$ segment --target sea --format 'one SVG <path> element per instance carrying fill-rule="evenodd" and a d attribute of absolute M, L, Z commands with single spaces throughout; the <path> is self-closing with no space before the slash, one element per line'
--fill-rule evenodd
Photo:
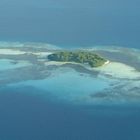
<path fill-rule="evenodd" d="M 9 81 L 10 84 L 7 86 L 1 82 L 3 78 L 9 79 L 15 77 L 20 78 L 21 72 L 17 71 L 14 75 L 2 74 L 8 69 L 14 69 L 25 66 L 27 64 L 19 64 L 13 67 L 8 59 L 3 59 L 0 63 L 0 117 L 0 140 L 140 140 L 140 108 L 139 104 L 134 105 L 128 104 L 90 104 L 84 96 L 94 91 L 98 92 L 109 87 L 110 83 L 105 81 L 107 79 L 100 80 L 85 73 L 81 75 L 73 69 L 68 67 L 53 70 L 53 76 L 42 80 L 31 80 L 16 82 Z M 140 43 L 139 39 L 140 35 L 140 8 L 139 10 L 140 1 L 136 0 L 105 0 L 107 1 L 99 0 L 39 0 L 0 0 L 0 41 L 9 42 L 39 42 L 52 44 L 65 49 L 78 48 L 87 48 L 95 46 L 110 46 L 140 49 Z M 38 74 L 33 71 L 33 74 Z"/>

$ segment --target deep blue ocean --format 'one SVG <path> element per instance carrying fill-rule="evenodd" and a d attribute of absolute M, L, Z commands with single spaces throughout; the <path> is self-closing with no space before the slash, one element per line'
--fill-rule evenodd
<path fill-rule="evenodd" d="M 140 46 L 139 38 L 140 34 L 140 8 L 139 10 L 140 0 L 105 0 L 107 1 L 99 0 L 51 0 L 42 0 L 38 1 L 34 0 L 0 0 L 0 40 L 5 41 L 18 41 L 41 42 L 45 42 L 66 47 L 76 46 L 80 46 L 105 45 L 114 45 L 128 47 L 135 47 L 139 48 Z"/>
<path fill-rule="evenodd" d="M 66 48 L 77 47 L 88 47 L 96 45 L 111 45 L 116 46 L 140 48 L 140 1 L 136 0 L 67 0 L 39 0 L 41 1 L 33 0 L 0 0 L 0 41 L 41 42 L 45 42 Z M 44 99 L 37 95 L 33 97 L 32 93 L 39 92 L 33 89 L 24 89 L 16 90 L 7 88 L 6 90 L 1 90 L 0 97 L 0 140 L 140 140 L 140 106 L 104 106 L 76 105 L 62 103 Z"/>

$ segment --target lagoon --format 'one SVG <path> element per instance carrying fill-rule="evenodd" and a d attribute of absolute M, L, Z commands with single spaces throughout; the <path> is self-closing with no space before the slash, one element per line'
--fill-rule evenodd
<path fill-rule="evenodd" d="M 140 104 L 140 90 L 139 86 L 140 84 L 139 73 L 140 67 L 139 50 L 135 49 L 116 47 L 92 47 L 87 50 L 94 51 L 99 54 L 108 59 L 111 63 L 100 68 L 94 69 L 89 69 L 83 66 L 75 64 L 63 63 L 51 62 L 44 56 L 59 50 L 64 50 L 61 48 L 53 45 L 30 43 L 12 43 L 13 49 L 9 42 L 6 43 L 2 43 L 0 49 L 12 49 L 12 54 L 0 54 L 0 65 L 1 70 L 0 77 L 0 113 L 1 111 L 0 120 L 0 138 L 8 140 L 32 140 L 30 139 L 39 140 L 37 139 L 44 140 L 48 139 L 55 140 L 75 140 L 89 140 L 93 139 L 98 140 L 106 138 L 109 140 L 128 140 L 134 139 L 139 140 L 139 124 L 140 110 L 139 112 Z M 24 53 L 14 54 L 18 52 L 24 51 Z M 119 71 L 122 67 L 125 71 Z"/>

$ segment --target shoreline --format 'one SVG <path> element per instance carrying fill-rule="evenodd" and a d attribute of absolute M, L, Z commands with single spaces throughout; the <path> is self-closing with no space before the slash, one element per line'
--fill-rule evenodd
<path fill-rule="evenodd" d="M 48 60 L 48 61 L 44 63 L 47 65 L 51 64 L 50 65 L 54 64 L 52 65 L 60 65 L 69 64 L 73 64 L 80 65 L 87 68 L 87 69 L 91 69 L 93 67 L 88 66 L 85 64 L 73 62 L 64 62 L 56 61 L 52 61 Z M 104 66 L 110 63 L 110 61 L 108 59 L 102 66 L 98 66 L 100 67 Z M 46 63 L 50 63 L 48 64 Z"/>
<path fill-rule="evenodd" d="M 140 71 L 138 71 L 133 67 L 129 65 L 119 62 L 114 62 L 107 60 L 102 66 L 96 67 L 93 68 L 85 64 L 82 64 L 74 62 L 63 62 L 51 61 L 47 61 L 47 56 L 53 53 L 53 51 L 39 51 L 35 52 L 31 50 L 27 51 L 23 51 L 19 49 L 2 48 L 0 48 L 0 55 L 16 55 L 31 54 L 36 55 L 38 57 L 38 61 L 42 59 L 42 58 L 46 58 L 46 62 L 44 59 L 44 63 L 46 66 L 51 65 L 56 65 L 60 66 L 66 64 L 73 64 L 82 66 L 89 70 L 92 70 L 97 71 L 102 75 L 110 76 L 114 78 L 118 78 L 131 79 L 136 79 L 140 78 Z"/>
<path fill-rule="evenodd" d="M 133 67 L 130 66 L 123 63 L 117 62 L 108 62 L 107 64 L 101 67 L 95 68 L 92 69 L 99 72 L 100 72 L 101 75 L 106 75 L 110 76 L 114 78 L 130 79 L 140 79 L 140 71 L 138 71 Z"/>
<path fill-rule="evenodd" d="M 104 64 L 103 66 L 107 65 L 111 63 L 108 59 Z M 102 66 L 101 65 L 101 67 L 102 67 Z"/>
<path fill-rule="evenodd" d="M 125 64 L 117 62 L 111 62 L 108 60 L 103 66 L 92 68 L 89 66 L 87 66 L 83 64 L 72 62 L 63 62 L 51 61 L 45 62 L 45 64 L 46 66 L 51 65 L 55 65 L 60 66 L 66 64 L 73 64 L 82 66 L 89 70 L 93 71 L 97 71 L 101 74 L 99 75 L 110 76 L 114 78 L 129 79 L 140 79 L 140 72 L 135 69 L 135 68 Z"/>

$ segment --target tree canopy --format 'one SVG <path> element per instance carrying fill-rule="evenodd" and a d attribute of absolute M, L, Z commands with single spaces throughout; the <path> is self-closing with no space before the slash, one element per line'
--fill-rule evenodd
<path fill-rule="evenodd" d="M 81 51 L 59 51 L 61 52 L 57 52 L 49 55 L 48 58 L 49 60 L 53 61 L 68 62 L 73 62 L 85 64 L 89 64 L 91 67 L 95 67 L 102 66 L 106 61 L 107 60 L 97 54 L 93 52 Z"/>

